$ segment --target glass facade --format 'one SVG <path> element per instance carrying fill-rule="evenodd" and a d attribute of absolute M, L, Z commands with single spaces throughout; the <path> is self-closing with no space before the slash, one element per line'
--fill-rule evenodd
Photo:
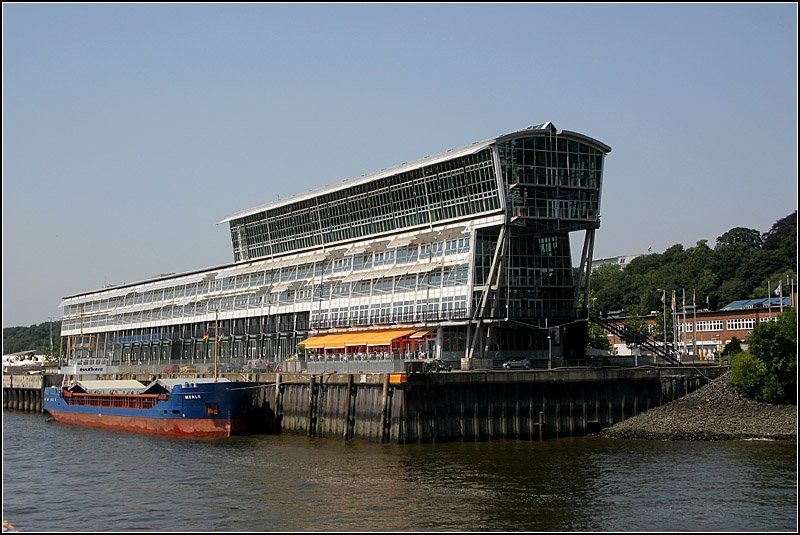
<path fill-rule="evenodd" d="M 372 236 L 497 210 L 501 208 L 491 150 L 487 149 L 478 153 L 423 167 L 305 200 L 288 204 L 230 221 L 230 227 L 235 261 L 254 259 Z"/>
<path fill-rule="evenodd" d="M 576 140 L 558 136 L 553 131 L 545 131 L 545 135 L 521 137 L 498 143 L 502 177 L 507 189 L 506 202 L 508 215 L 514 221 L 539 231 L 556 230 L 567 232 L 586 229 L 596 225 L 599 220 L 600 190 L 604 153 L 601 149 Z M 554 221 L 560 222 L 557 226 L 552 225 Z"/>

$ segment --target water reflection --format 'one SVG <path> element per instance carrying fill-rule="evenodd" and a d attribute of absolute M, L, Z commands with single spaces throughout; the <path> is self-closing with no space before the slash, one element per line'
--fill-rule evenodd
<path fill-rule="evenodd" d="M 713 443 L 637 442 L 590 438 L 564 439 L 535 442 L 509 441 L 398 446 L 292 436 L 256 436 L 217 440 L 190 440 L 85 429 L 54 423 L 39 415 L 3 412 L 4 516 L 22 531 L 156 531 L 733 531 L 794 530 L 797 525 L 797 460 L 795 443 L 753 442 Z"/>

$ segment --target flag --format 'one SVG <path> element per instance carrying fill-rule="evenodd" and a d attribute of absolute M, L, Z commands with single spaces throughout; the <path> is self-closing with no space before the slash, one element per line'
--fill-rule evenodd
<path fill-rule="evenodd" d="M 209 334 L 207 333 L 205 333 L 203 337 L 203 340 L 206 341 L 209 339 Z"/>
<path fill-rule="evenodd" d="M 775 292 L 774 292 L 776 296 L 781 296 L 782 294 L 782 281 L 775 290 Z"/>
<path fill-rule="evenodd" d="M 672 293 L 672 299 L 671 306 L 673 314 L 675 311 L 676 313 L 676 297 L 675 290 L 673 290 Z"/>

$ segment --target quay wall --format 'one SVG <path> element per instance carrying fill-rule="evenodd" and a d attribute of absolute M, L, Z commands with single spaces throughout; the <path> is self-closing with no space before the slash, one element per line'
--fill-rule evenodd
<path fill-rule="evenodd" d="M 397 374 L 375 373 L 327 373 L 321 374 L 277 373 L 228 374 L 229 379 L 254 381 L 260 385 L 255 402 L 264 421 L 261 427 L 265 432 L 299 434 L 314 437 L 401 444 L 506 439 L 533 440 L 579 436 L 598 431 L 655 407 L 681 398 L 720 376 L 727 367 L 686 367 L 573 369 Z M 41 412 L 44 385 L 60 384 L 60 376 L 3 376 L 3 408 Z M 158 376 L 141 374 L 119 374 L 108 378 L 134 378 L 146 383 Z M 198 374 L 177 374 L 176 377 L 193 378 Z"/>
<path fill-rule="evenodd" d="M 48 386 L 60 384 L 61 376 L 45 375 L 38 374 L 34 375 L 25 375 L 3 374 L 3 408 L 8 409 L 32 412 L 43 412 L 43 405 L 44 389 Z"/>
<path fill-rule="evenodd" d="M 468 374 L 432 374 L 410 376 L 405 395 L 402 442 L 413 443 L 507 439 L 538 440 L 561 437 L 584 436 L 681 397 L 699 388 L 722 373 L 703 371 L 704 375 L 684 369 L 641 369 L 561 370 L 504 372 L 475 372 Z"/>

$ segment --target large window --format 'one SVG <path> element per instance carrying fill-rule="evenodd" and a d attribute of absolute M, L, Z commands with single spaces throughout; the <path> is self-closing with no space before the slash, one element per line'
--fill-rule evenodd
<path fill-rule="evenodd" d="M 502 175 L 507 187 L 506 199 L 509 216 L 536 219 L 555 219 L 571 221 L 574 227 L 566 230 L 573 230 L 593 224 L 598 220 L 599 198 L 604 152 L 588 144 L 560 137 L 552 134 L 512 139 L 498 144 Z"/>
<path fill-rule="evenodd" d="M 235 261 L 251 259 L 388 232 L 429 223 L 444 221 L 501 209 L 490 148 L 475 154 L 461 157 L 319 196 L 311 199 L 286 205 L 230 221 L 230 227 Z"/>

